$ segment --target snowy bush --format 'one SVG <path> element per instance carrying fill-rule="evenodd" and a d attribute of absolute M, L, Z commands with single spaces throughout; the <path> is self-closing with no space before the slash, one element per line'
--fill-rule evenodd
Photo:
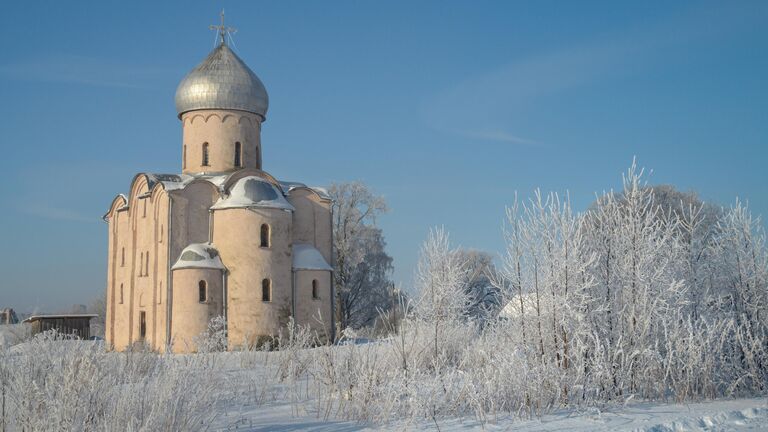
<path fill-rule="evenodd" d="M 151 353 L 107 353 L 101 343 L 82 341 L 50 331 L 38 335 L 30 341 L 0 353 L 0 374 L 5 405 L 2 421 L 8 430 L 45 431 L 74 430 L 160 430 L 167 431 L 207 429 L 216 416 L 216 411 L 212 409 L 221 398 L 220 384 L 197 363 Z"/>

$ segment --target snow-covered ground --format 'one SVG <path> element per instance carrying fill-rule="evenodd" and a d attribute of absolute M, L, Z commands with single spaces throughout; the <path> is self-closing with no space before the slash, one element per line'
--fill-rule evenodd
<path fill-rule="evenodd" d="M 313 431 L 317 432 L 346 431 L 401 431 L 406 430 L 463 431 L 504 431 L 511 430 L 524 432 L 545 431 L 646 431 L 650 432 L 679 431 L 768 431 L 768 400 L 764 398 L 713 401 L 687 404 L 669 404 L 641 403 L 599 411 L 595 409 L 585 412 L 562 411 L 531 420 L 522 420 L 502 417 L 483 424 L 475 419 L 454 419 L 415 423 L 397 423 L 384 426 L 365 425 L 354 422 L 328 421 L 306 412 L 297 414 L 294 407 L 288 402 L 269 405 L 251 411 L 241 412 L 244 418 L 232 423 L 223 422 L 219 427 L 225 430 L 252 431 Z"/>

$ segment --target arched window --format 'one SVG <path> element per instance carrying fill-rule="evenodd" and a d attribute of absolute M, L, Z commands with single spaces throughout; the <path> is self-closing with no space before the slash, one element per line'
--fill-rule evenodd
<path fill-rule="evenodd" d="M 199 289 L 199 303 L 203 303 L 207 301 L 207 284 L 204 280 L 200 280 L 198 285 Z"/>
<path fill-rule="evenodd" d="M 234 166 L 236 167 L 240 167 L 241 165 L 242 154 L 241 143 L 236 141 L 235 145 L 234 162 Z"/>
<path fill-rule="evenodd" d="M 121 282 L 120 286 L 119 299 L 119 303 L 122 304 L 124 300 L 123 301 L 124 297 L 123 295 L 124 293 L 123 285 Z"/>
<path fill-rule="evenodd" d="M 319 286 L 318 282 L 315 278 L 313 281 L 312 279 L 312 297 L 314 300 L 318 300 L 320 298 L 319 293 Z"/>
<path fill-rule="evenodd" d="M 268 224 L 263 224 L 261 225 L 260 236 L 260 245 L 265 248 L 270 247 L 270 228 Z"/>
<path fill-rule="evenodd" d="M 187 150 L 187 146 L 185 145 L 183 145 L 183 149 L 182 168 L 185 169 L 186 169 L 187 163 L 186 164 Z"/>
<path fill-rule="evenodd" d="M 271 300 L 271 283 L 270 279 L 263 279 L 262 284 L 262 301 L 266 302 L 270 302 Z"/>
<path fill-rule="evenodd" d="M 209 144 L 208 142 L 204 142 L 202 148 L 202 166 L 209 166 Z"/>

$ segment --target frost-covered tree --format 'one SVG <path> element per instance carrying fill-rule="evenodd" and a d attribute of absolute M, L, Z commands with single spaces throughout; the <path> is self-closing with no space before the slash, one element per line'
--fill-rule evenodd
<path fill-rule="evenodd" d="M 451 248 L 448 233 L 442 228 L 432 229 L 422 247 L 417 266 L 415 285 L 416 293 L 416 299 L 415 314 L 416 318 L 431 325 L 434 354 L 435 358 L 441 357 L 441 341 L 447 328 L 466 321 L 471 303 L 470 296 L 467 288 L 469 280 L 469 271 L 467 257 L 457 249 Z"/>
<path fill-rule="evenodd" d="M 604 299 L 600 304 L 604 311 L 598 323 L 603 322 L 608 325 L 596 325 L 595 332 L 603 337 L 599 347 L 611 361 L 610 380 L 602 385 L 619 395 L 626 391 L 635 392 L 639 381 L 648 377 L 642 373 L 656 360 L 654 351 L 646 349 L 652 347 L 667 326 L 680 319 L 685 301 L 685 288 L 680 273 L 680 265 L 683 261 L 679 241 L 675 234 L 679 228 L 677 218 L 666 219 L 659 216 L 659 208 L 654 201 L 654 191 L 643 182 L 643 171 L 633 164 L 623 178 L 623 191 L 619 194 L 608 192 L 598 199 L 596 208 L 588 214 L 588 237 L 592 239 L 592 249 L 596 256 L 596 265 L 593 270 L 597 283 L 595 297 Z"/>
<path fill-rule="evenodd" d="M 329 193 L 333 200 L 334 270 L 334 284 L 336 295 L 336 319 L 340 330 L 350 327 L 357 328 L 372 324 L 382 311 L 392 306 L 390 302 L 392 259 L 385 251 L 386 244 L 382 231 L 375 224 L 378 216 L 388 210 L 383 198 L 374 194 L 367 186 L 359 182 L 333 184 L 329 189 Z"/>

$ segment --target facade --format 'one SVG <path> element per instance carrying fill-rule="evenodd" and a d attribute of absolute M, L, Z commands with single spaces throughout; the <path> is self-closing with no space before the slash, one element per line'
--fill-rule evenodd
<path fill-rule="evenodd" d="M 220 44 L 182 80 L 176 91 L 176 106 L 182 129 L 181 174 L 140 173 L 133 178 L 128 195 L 117 195 L 104 218 L 109 226 L 106 340 L 121 351 L 140 341 L 155 350 L 196 351 L 195 338 L 205 331 L 210 320 L 220 315 L 226 319 L 229 349 L 253 345 L 262 338 L 277 335 L 292 316 L 296 324 L 310 326 L 324 336 L 332 338 L 333 324 L 331 200 L 324 190 L 295 182 L 280 181 L 262 168 L 261 130 L 268 108 L 268 95 L 261 81 L 227 45 L 224 33 Z"/>

